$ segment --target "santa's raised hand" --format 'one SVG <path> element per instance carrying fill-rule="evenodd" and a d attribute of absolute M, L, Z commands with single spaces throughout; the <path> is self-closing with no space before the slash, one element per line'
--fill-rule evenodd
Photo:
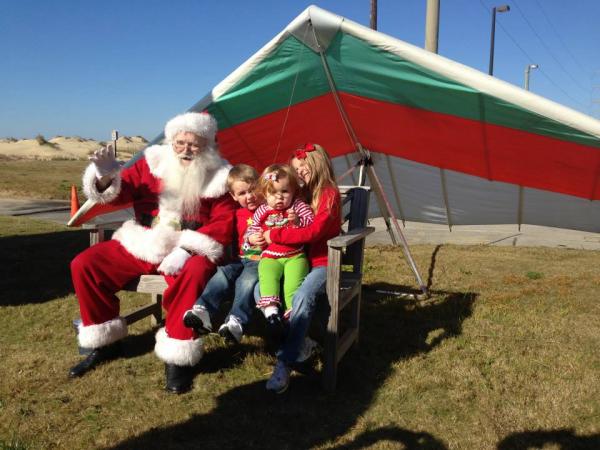
<path fill-rule="evenodd" d="M 115 156 L 115 152 L 113 146 L 109 144 L 105 147 L 96 150 L 89 156 L 89 160 L 94 164 L 96 171 L 96 178 L 99 180 L 114 177 L 121 167 Z"/>

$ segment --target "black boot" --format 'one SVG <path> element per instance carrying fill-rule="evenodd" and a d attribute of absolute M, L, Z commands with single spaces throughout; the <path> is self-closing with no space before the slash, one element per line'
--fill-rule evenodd
<path fill-rule="evenodd" d="M 192 387 L 193 375 L 193 366 L 180 366 L 172 364 L 165 364 L 166 385 L 165 390 L 172 393 L 181 394 L 189 391 Z"/>
<path fill-rule="evenodd" d="M 116 358 L 120 353 L 120 341 L 106 346 L 94 349 L 88 354 L 86 358 L 69 370 L 69 377 L 74 378 L 82 376 L 87 372 L 103 362 Z"/>

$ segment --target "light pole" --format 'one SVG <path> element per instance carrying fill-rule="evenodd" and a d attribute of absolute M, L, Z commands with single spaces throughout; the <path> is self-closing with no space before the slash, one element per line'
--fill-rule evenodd
<path fill-rule="evenodd" d="M 526 67 L 525 72 L 525 87 L 524 85 L 525 90 L 529 90 L 529 87 L 530 73 L 532 69 L 538 69 L 539 67 L 539 65 L 535 64 L 530 64 Z"/>
<path fill-rule="evenodd" d="M 371 0 L 370 24 L 370 28 L 374 30 L 377 30 L 377 0 Z"/>
<path fill-rule="evenodd" d="M 490 53 L 489 68 L 489 72 L 488 70 L 489 75 L 493 75 L 494 55 L 495 28 L 496 18 L 496 12 L 501 13 L 510 11 L 510 6 L 505 4 L 497 7 L 493 7 L 492 12 L 491 36 Z"/>

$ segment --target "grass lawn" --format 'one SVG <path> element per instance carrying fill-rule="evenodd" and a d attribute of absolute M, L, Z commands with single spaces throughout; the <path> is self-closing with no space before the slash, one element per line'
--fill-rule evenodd
<path fill-rule="evenodd" d="M 69 280 L 68 262 L 87 245 L 86 233 L 28 219 L 0 217 L 1 279 L 0 332 L 0 417 L 0 449 L 97 448 L 132 449 L 200 448 L 205 449 L 366 449 L 544 449 L 600 448 L 600 350 L 599 256 L 598 252 L 560 249 L 475 246 L 413 246 L 413 253 L 434 294 L 428 302 L 417 302 L 376 292 L 406 290 L 415 285 L 411 274 L 396 247 L 367 248 L 360 345 L 343 360 L 336 394 L 322 393 L 317 375 L 294 375 L 288 392 L 276 398 L 263 389 L 274 360 L 260 335 L 245 337 L 242 346 L 228 347 L 212 334 L 205 340 L 206 351 L 191 393 L 177 397 L 163 392 L 163 366 L 153 354 L 154 337 L 148 319 L 134 325 L 125 341 L 123 356 L 76 380 L 67 380 L 67 369 L 79 360 L 71 322 L 79 313 Z M 147 299 L 130 294 L 123 299 L 125 310 Z"/>
<path fill-rule="evenodd" d="M 52 160 L 48 161 L 28 160 L 16 160 L 0 159 L 0 197 L 11 198 L 28 198 L 69 200 L 70 189 L 72 184 L 76 185 L 80 191 L 83 172 L 89 162 L 85 160 Z"/>

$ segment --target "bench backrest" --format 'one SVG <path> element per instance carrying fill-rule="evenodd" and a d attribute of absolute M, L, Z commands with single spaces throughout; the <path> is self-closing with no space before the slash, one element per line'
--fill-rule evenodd
<path fill-rule="evenodd" d="M 370 191 L 370 187 L 350 186 L 340 186 L 339 188 L 342 199 L 342 226 L 343 230 L 350 231 L 357 229 L 367 227 L 369 205 Z M 348 246 L 342 260 L 342 264 L 352 266 L 352 272 L 358 273 L 362 273 L 362 256 L 364 243 L 359 241 Z"/>

